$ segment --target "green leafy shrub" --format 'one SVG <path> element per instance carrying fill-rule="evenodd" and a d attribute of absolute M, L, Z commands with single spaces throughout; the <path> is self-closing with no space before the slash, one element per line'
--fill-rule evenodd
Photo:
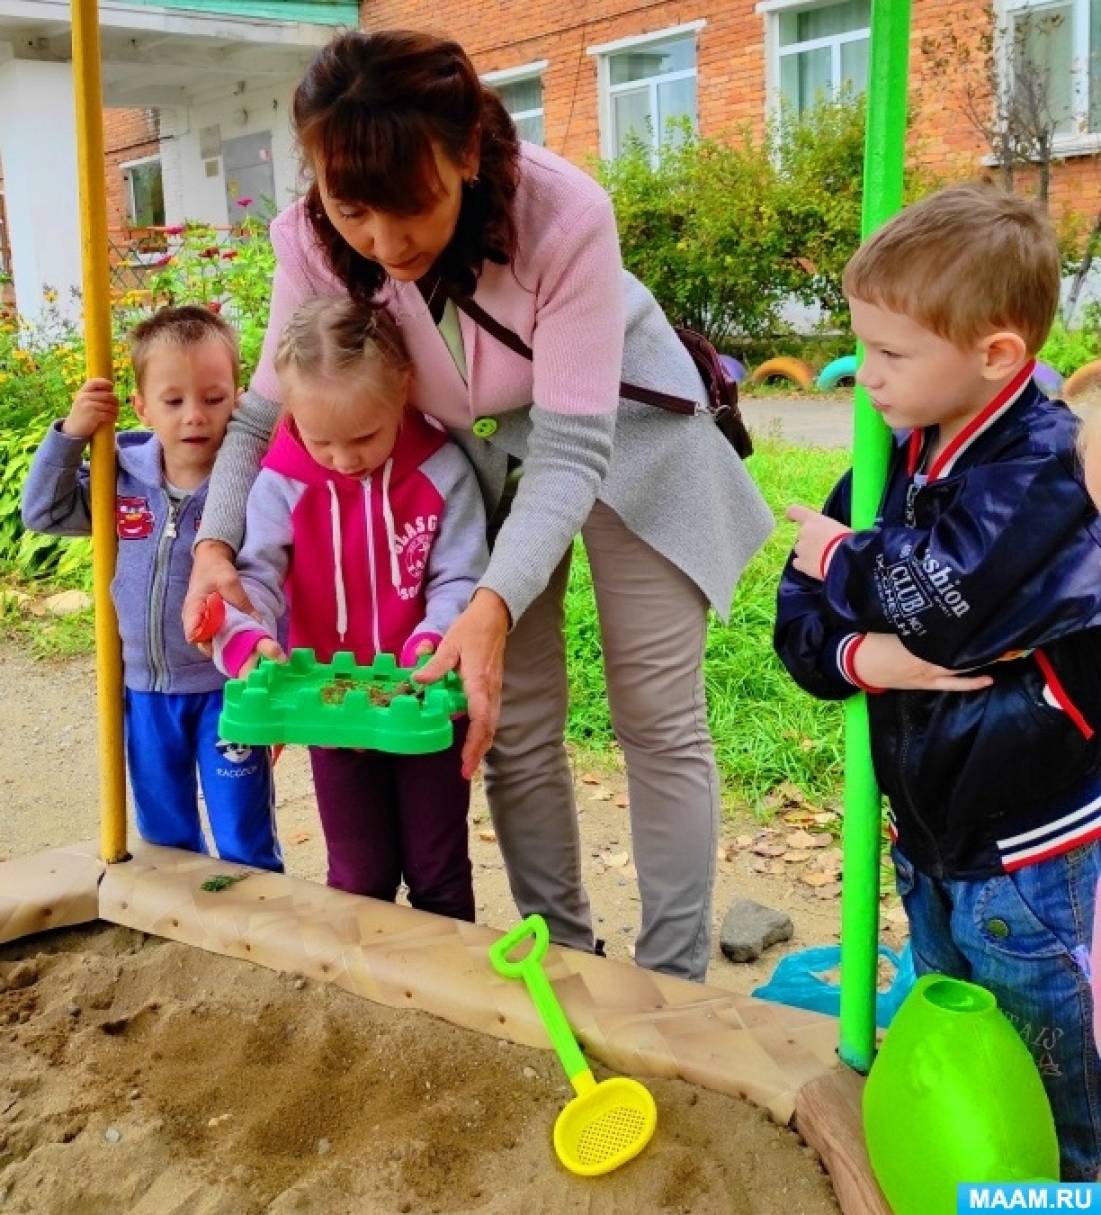
<path fill-rule="evenodd" d="M 789 297 L 821 306 L 831 321 L 846 313 L 840 291 L 841 269 L 859 242 L 864 118 L 862 100 L 845 95 L 822 103 L 798 119 L 783 120 L 761 138 L 745 133 L 731 139 L 698 138 L 687 126 L 676 129 L 656 160 L 641 142 L 635 142 L 617 159 L 600 163 L 598 172 L 614 203 L 625 265 L 652 291 L 672 320 L 703 332 L 719 347 L 742 349 L 781 330 L 780 309 Z"/>
<path fill-rule="evenodd" d="M 794 293 L 804 304 L 821 307 L 828 325 L 848 326 L 848 309 L 840 287 L 843 268 L 860 243 L 865 119 L 864 97 L 845 91 L 837 98 L 824 100 L 797 116 L 785 112 L 772 131 L 772 139 L 781 165 L 777 180 L 778 208 L 790 246 L 790 256 L 804 273 L 793 283 Z"/>
<path fill-rule="evenodd" d="M 1057 320 L 1037 357 L 1052 366 L 1064 376 L 1068 376 L 1086 363 L 1101 357 L 1101 340 L 1095 327 L 1089 326 L 1078 329 L 1068 330 L 1061 320 Z"/>
<path fill-rule="evenodd" d="M 792 290 L 800 272 L 790 258 L 790 244 L 780 212 L 775 167 L 766 152 L 748 136 L 734 143 L 698 138 L 688 128 L 666 144 L 659 160 L 652 162 L 649 149 L 636 140 L 618 159 L 602 163 L 598 172 L 614 203 L 625 264 L 653 293 L 671 319 L 706 334 L 716 345 L 729 346 L 736 337 L 765 335 L 777 326 L 780 306 Z"/>

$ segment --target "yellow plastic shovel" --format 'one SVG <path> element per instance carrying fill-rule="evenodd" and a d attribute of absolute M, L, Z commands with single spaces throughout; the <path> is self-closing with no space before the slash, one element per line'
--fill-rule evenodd
<path fill-rule="evenodd" d="M 638 1155 L 649 1142 L 656 1128 L 657 1112 L 653 1097 L 646 1088 L 632 1078 L 616 1077 L 597 1082 L 583 1056 L 559 1002 L 541 966 L 549 943 L 549 932 L 544 918 L 536 914 L 529 916 L 489 949 L 489 958 L 496 971 L 505 978 L 523 978 L 553 1046 L 576 1094 L 557 1117 L 552 1138 L 558 1159 L 570 1171 L 585 1177 L 608 1173 Z M 532 944 L 526 955 L 514 961 L 507 955 L 530 937 Z"/>

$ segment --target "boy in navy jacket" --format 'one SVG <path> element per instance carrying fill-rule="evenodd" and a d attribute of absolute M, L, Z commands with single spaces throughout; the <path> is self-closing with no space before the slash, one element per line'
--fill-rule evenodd
<path fill-rule="evenodd" d="M 787 511 L 800 530 L 779 589 L 775 646 L 792 677 L 812 695 L 833 700 L 866 690 L 877 779 L 887 797 L 898 888 L 909 920 L 916 968 L 972 980 L 990 989 L 1033 1053 L 1056 1115 L 1065 1180 L 1095 1179 L 1101 1166 L 1101 1063 L 1091 1037 L 1092 997 L 1085 969 L 1101 855 L 1101 701 L 1092 684 L 1101 654 L 1101 530 L 1076 457 L 1077 420 L 1064 404 L 1047 400 L 1031 379 L 1035 352 L 1044 342 L 1059 300 L 1060 256 L 1050 225 L 1032 204 L 982 186 L 947 188 L 909 208 L 865 242 L 846 268 L 844 286 L 865 358 L 858 377 L 896 437 L 876 523 L 862 532 L 850 529 L 850 474 L 845 475 L 820 513 L 800 505 Z"/>
<path fill-rule="evenodd" d="M 150 429 L 117 434 L 116 526 L 118 553 L 112 589 L 123 649 L 127 762 L 139 835 L 153 844 L 205 851 L 197 800 L 196 771 L 201 782 L 215 844 L 222 858 L 271 869 L 284 867 L 274 827 L 274 796 L 268 750 L 224 744 L 217 735 L 224 680 L 212 661 L 185 640 L 181 614 L 209 475 L 236 402 L 239 359 L 236 335 L 225 322 L 203 307 L 164 308 L 136 327 L 131 338 L 136 382 L 135 411 Z M 35 456 L 24 489 L 21 515 L 27 529 L 66 537 L 91 533 L 90 471 L 82 453 L 99 424 L 117 419 L 118 403 L 109 380 L 94 379 L 81 386 L 67 417 L 52 424 Z"/>

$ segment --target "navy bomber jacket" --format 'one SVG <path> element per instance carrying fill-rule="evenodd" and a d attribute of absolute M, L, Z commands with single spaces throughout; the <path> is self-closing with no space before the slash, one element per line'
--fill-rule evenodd
<path fill-rule="evenodd" d="M 821 699 L 842 699 L 854 693 L 853 648 L 865 633 L 894 632 L 915 656 L 957 671 L 985 671 L 995 678 L 988 690 L 960 693 L 888 691 L 867 697 L 874 763 L 879 785 L 890 800 L 892 835 L 916 867 L 935 876 L 974 878 L 1010 871 L 1101 837 L 1101 523 L 1084 487 L 1075 445 L 1079 421 L 1063 403 L 1047 399 L 1030 379 L 1009 386 L 922 472 L 936 428 L 911 433 L 895 445 L 875 527 L 848 535 L 834 547 L 821 583 L 795 570 L 790 558 L 780 581 L 774 643 L 782 661 L 799 686 Z M 850 473 L 833 490 L 823 512 L 847 525 L 850 518 Z"/>

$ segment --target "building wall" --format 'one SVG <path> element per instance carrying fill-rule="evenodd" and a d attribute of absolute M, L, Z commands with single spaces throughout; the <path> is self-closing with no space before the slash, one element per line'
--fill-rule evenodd
<path fill-rule="evenodd" d="M 745 128 L 760 134 L 767 115 L 766 16 L 755 11 L 755 0 L 654 0 L 649 4 L 630 0 L 507 0 L 491 6 L 476 0 L 372 0 L 361 7 L 361 25 L 366 29 L 405 27 L 429 29 L 460 40 L 481 73 L 505 69 L 544 59 L 550 61 L 542 76 L 546 145 L 586 168 L 599 153 L 597 61 L 585 48 L 702 19 L 707 23 L 697 36 L 698 118 L 702 135 L 734 135 Z M 915 159 L 943 178 L 957 179 L 995 171 L 981 165 L 987 150 L 981 136 L 962 114 L 959 73 L 939 71 L 922 46 L 953 28 L 963 41 L 977 49 L 990 15 L 987 0 L 913 0 L 911 51 L 912 148 Z M 1101 208 L 1101 157 L 1076 155 L 1058 163 L 1051 192 L 1054 209 L 1089 215 Z"/>
<path fill-rule="evenodd" d="M 585 167 L 599 152 L 597 60 L 585 48 L 637 35 L 652 33 L 702 19 L 708 23 L 698 34 L 698 105 L 701 133 L 713 136 L 746 123 L 760 126 L 764 119 L 765 89 L 762 52 L 764 20 L 746 0 L 718 4 L 704 0 L 661 0 L 643 5 L 626 0 L 597 0 L 566 5 L 550 0 L 489 5 L 473 0 L 450 0 L 443 6 L 420 0 L 373 0 L 361 9 L 361 25 L 366 29 L 405 27 L 426 29 L 458 39 L 482 74 L 544 59 L 550 61 L 542 76 L 546 146 Z"/>
<path fill-rule="evenodd" d="M 159 121 L 157 111 L 150 109 L 106 109 L 104 113 L 104 137 L 107 204 L 107 224 L 110 229 L 125 229 L 129 223 L 127 188 L 121 165 L 159 154 Z"/>
<path fill-rule="evenodd" d="M 999 168 L 982 164 L 991 149 L 966 112 L 965 90 L 968 73 L 982 72 L 977 67 L 963 68 L 958 64 L 940 64 L 930 44 L 945 43 L 945 32 L 951 30 L 971 51 L 973 65 L 983 59 L 983 38 L 990 30 L 989 6 L 981 0 L 914 0 L 912 13 L 911 70 L 912 147 L 919 162 L 945 178 L 956 179 L 983 174 L 999 180 Z M 1055 215 L 1071 214 L 1091 219 L 1101 208 L 1101 158 L 1094 154 L 1065 156 L 1053 165 L 1050 196 L 1052 210 Z M 1022 194 L 1034 188 L 1035 174 L 1017 172 L 1016 187 Z"/>
<path fill-rule="evenodd" d="M 223 140 L 266 131 L 271 133 L 276 208 L 281 209 L 295 198 L 298 164 L 289 123 L 290 102 L 298 79 L 289 79 L 281 84 L 248 91 L 184 109 L 161 111 L 162 159 L 166 222 L 171 225 L 195 218 L 221 226 L 240 219 L 240 215 L 228 215 L 222 156 L 201 156 L 200 132 L 217 125 Z M 207 165 L 216 170 L 213 176 L 207 176 Z"/>

